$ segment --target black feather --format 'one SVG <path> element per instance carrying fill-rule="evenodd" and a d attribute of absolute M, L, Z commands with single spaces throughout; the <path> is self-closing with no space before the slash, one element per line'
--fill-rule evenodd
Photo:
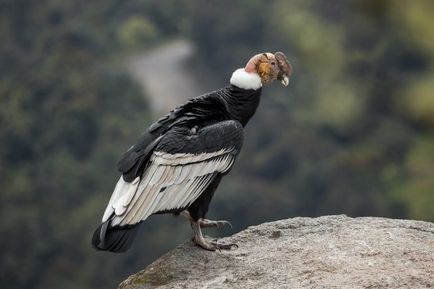
<path fill-rule="evenodd" d="M 186 103 L 176 108 L 153 124 L 148 129 L 139 139 L 136 144 L 127 151 L 118 162 L 118 168 L 126 182 L 131 182 L 138 176 L 142 175 L 154 150 L 170 153 L 199 153 L 214 152 L 225 148 L 235 157 L 240 151 L 243 140 L 243 128 L 256 111 L 260 100 L 261 89 L 253 90 L 245 90 L 232 85 L 190 100 Z M 124 252 L 130 247 L 139 229 L 140 223 L 133 225 L 110 227 L 111 218 L 98 227 L 95 231 L 92 238 L 92 244 L 95 249 L 114 252 Z M 203 218 L 208 210 L 208 206 L 222 176 L 220 174 L 215 176 L 212 182 L 201 195 L 188 209 L 194 219 Z M 180 209 L 166 211 L 179 214 Z M 166 213 L 165 210 L 157 213 Z"/>
<path fill-rule="evenodd" d="M 192 99 L 168 113 L 150 126 L 146 132 L 140 137 L 136 144 L 126 151 L 118 163 L 118 169 L 123 175 L 125 181 L 130 182 L 142 174 L 153 150 L 158 144 L 161 137 L 173 128 L 183 128 L 184 136 L 189 134 L 189 129 L 195 126 L 203 127 L 221 122 L 227 120 L 234 120 L 240 122 L 242 126 L 246 125 L 248 121 L 255 112 L 259 104 L 261 89 L 255 90 L 247 90 L 231 85 L 226 87 Z M 196 147 L 196 152 L 200 152 L 200 147 Z M 192 143 L 188 147 L 193 148 Z"/>
<path fill-rule="evenodd" d="M 97 250 L 114 252 L 117 253 L 124 252 L 130 248 L 140 226 L 140 223 L 133 225 L 118 227 L 110 227 L 109 225 L 110 219 L 100 225 L 95 231 L 92 238 L 92 246 Z"/>
<path fill-rule="evenodd" d="M 156 151 L 166 152 L 171 154 L 180 153 L 190 153 L 195 154 L 213 152 L 226 148 L 227 149 L 233 149 L 233 153 L 237 154 L 241 148 L 243 141 L 243 127 L 238 121 L 232 120 L 225 120 L 199 129 L 196 134 L 191 133 L 191 130 L 185 127 L 174 127 L 167 132 L 155 148 Z"/>
<path fill-rule="evenodd" d="M 149 135 L 144 137 L 136 146 L 134 146 L 126 152 L 122 158 L 118 163 L 118 170 L 123 173 L 123 177 L 126 182 L 132 182 L 136 177 L 141 175 L 155 147 L 159 142 L 161 140 L 162 136 L 157 137 L 156 139 L 152 139 L 152 134 L 147 134 Z"/>
<path fill-rule="evenodd" d="M 128 171 L 132 169 L 132 168 L 137 162 L 139 157 L 143 155 L 143 152 L 146 147 L 155 139 L 155 137 L 147 132 L 145 132 L 139 139 L 136 143 L 136 144 L 126 151 L 118 162 L 117 167 L 119 171 L 123 173 Z"/>

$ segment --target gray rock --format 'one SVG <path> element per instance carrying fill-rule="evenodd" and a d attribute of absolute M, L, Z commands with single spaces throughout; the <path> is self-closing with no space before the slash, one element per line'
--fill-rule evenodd
<path fill-rule="evenodd" d="M 119 289 L 164 288 L 296 288 L 434 288 L 434 224 L 428 222 L 367 217 L 354 218 L 342 215 L 314 218 L 296 218 L 267 223 L 252 227 L 219 241 L 238 243 L 239 247 L 230 251 L 210 252 L 197 248 L 190 242 L 186 242 L 148 266 L 145 270 L 131 276 L 119 285 Z"/>

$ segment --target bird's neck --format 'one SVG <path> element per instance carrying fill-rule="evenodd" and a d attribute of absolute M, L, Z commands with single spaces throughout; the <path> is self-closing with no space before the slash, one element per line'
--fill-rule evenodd
<path fill-rule="evenodd" d="M 231 84 L 239 88 L 247 90 L 252 90 L 250 89 L 256 90 L 262 87 L 262 82 L 260 77 L 257 73 L 253 72 L 246 72 L 244 68 L 240 68 L 236 70 L 235 70 L 232 75 L 230 81 Z"/>
<path fill-rule="evenodd" d="M 231 85 L 225 89 L 226 93 L 222 97 L 225 103 L 226 107 L 231 119 L 238 120 L 244 127 L 250 119 L 254 114 L 260 102 L 261 88 L 254 90 L 253 89 L 247 90 Z"/>
<path fill-rule="evenodd" d="M 237 120 L 244 126 L 245 126 L 255 112 L 259 104 L 262 87 L 261 79 L 257 73 L 247 73 L 243 67 L 234 71 L 230 80 L 231 85 L 225 88 L 224 93 L 220 95 L 224 101 L 227 110 L 231 118 Z"/>

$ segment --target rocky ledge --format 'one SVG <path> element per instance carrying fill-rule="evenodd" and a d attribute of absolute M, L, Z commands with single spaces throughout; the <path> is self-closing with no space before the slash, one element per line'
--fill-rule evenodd
<path fill-rule="evenodd" d="M 240 246 L 229 251 L 211 252 L 197 248 L 190 242 L 186 242 L 157 260 L 141 271 L 131 276 L 119 285 L 119 289 L 167 288 L 335 288 L 434 288 L 434 224 L 428 222 L 367 217 L 354 218 L 342 215 L 314 218 L 295 218 L 266 223 L 248 228 L 232 236 L 219 240 L 223 242 L 235 242 Z"/>

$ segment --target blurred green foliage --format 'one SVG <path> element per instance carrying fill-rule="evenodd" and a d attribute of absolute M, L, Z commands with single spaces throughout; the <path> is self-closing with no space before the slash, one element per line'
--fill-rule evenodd
<path fill-rule="evenodd" d="M 117 255 L 95 252 L 90 247 L 90 237 L 99 220 L 117 178 L 115 164 L 119 156 L 151 121 L 149 110 L 139 89 L 129 78 L 120 64 L 124 56 L 175 37 L 188 37 L 198 48 L 194 63 L 198 76 L 205 70 L 213 72 L 216 87 L 225 85 L 232 71 L 258 51 L 284 51 L 294 66 L 295 73 L 289 88 L 284 89 L 276 85 L 265 89 L 260 109 L 247 128 L 245 146 L 235 168 L 222 184 L 211 206 L 210 217 L 229 218 L 238 230 L 250 225 L 298 215 L 309 216 L 344 213 L 354 216 L 370 215 L 434 220 L 434 6 L 433 1 L 352 0 L 348 1 L 307 0 L 241 1 L 177 1 L 113 0 L 107 1 L 5 0 L 0 3 L 0 160 L 1 220 L 0 287 L 5 288 L 110 288 L 172 246 L 186 239 L 189 227 L 175 227 L 177 221 L 159 216 L 146 223 L 137 241 L 146 243 L 127 254 Z"/>
<path fill-rule="evenodd" d="M 238 163 L 237 176 L 223 183 L 225 187 L 221 203 L 235 195 L 241 196 L 228 209 L 233 218 L 240 220 L 238 213 L 240 202 L 246 207 L 257 206 L 268 208 L 256 220 L 247 215 L 239 224 L 251 224 L 268 218 L 273 219 L 296 215 L 315 215 L 341 213 L 357 216 L 370 215 L 434 220 L 433 200 L 434 194 L 434 165 L 432 158 L 434 102 L 433 48 L 432 26 L 434 7 L 430 1 L 334 1 L 275 1 L 247 4 L 243 2 L 219 1 L 219 8 L 231 6 L 231 10 L 199 7 L 193 19 L 193 37 L 205 62 L 211 61 L 212 69 L 227 79 L 228 67 L 239 65 L 239 60 L 258 51 L 284 50 L 293 64 L 295 72 L 289 90 L 273 87 L 265 91 L 261 109 L 248 128 L 245 148 Z M 236 186 L 240 179 L 250 181 L 243 186 Z M 204 26 L 208 34 L 201 32 Z M 233 21 L 239 25 L 227 24 Z"/>
<path fill-rule="evenodd" d="M 111 288 L 126 275 L 134 262 L 130 261 L 131 255 L 118 258 L 97 253 L 89 247 L 91 233 L 99 221 L 110 191 L 118 176 L 115 167 L 118 157 L 138 136 L 150 120 L 147 105 L 141 91 L 128 77 L 118 59 L 133 49 L 143 49 L 157 41 L 177 34 L 179 18 L 170 16 L 173 22 L 168 23 L 163 10 L 158 17 L 159 5 L 140 1 L 125 3 L 121 1 L 45 1 L 41 2 L 15 0 L 1 2 L 0 17 L 0 100 L 0 156 L 1 220 L 0 288 Z M 153 22 L 165 23 L 157 28 Z"/>

